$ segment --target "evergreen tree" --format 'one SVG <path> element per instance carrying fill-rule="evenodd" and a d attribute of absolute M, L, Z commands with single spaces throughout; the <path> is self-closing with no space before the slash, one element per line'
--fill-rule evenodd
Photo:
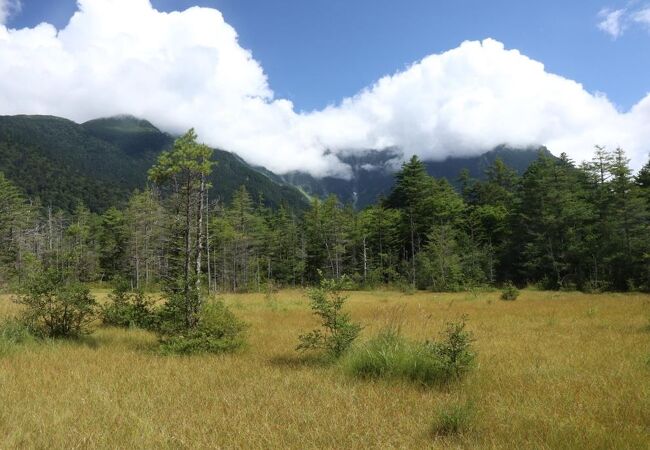
<path fill-rule="evenodd" d="M 205 196 L 208 186 L 206 179 L 211 173 L 213 164 L 211 158 L 213 150 L 206 146 L 198 143 L 196 133 L 192 129 L 176 140 L 172 149 L 161 154 L 158 158 L 156 165 L 149 170 L 149 179 L 158 185 L 171 191 L 170 200 L 174 218 L 171 235 L 176 244 L 176 257 L 170 269 L 170 279 L 166 284 L 166 289 L 170 296 L 168 305 L 173 311 L 174 320 L 182 317 L 183 327 L 192 328 L 196 326 L 202 302 L 201 297 L 202 261 L 204 250 L 204 218 Z"/>

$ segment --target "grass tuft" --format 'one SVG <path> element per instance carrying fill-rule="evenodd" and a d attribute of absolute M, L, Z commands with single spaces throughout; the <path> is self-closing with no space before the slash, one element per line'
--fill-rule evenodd
<path fill-rule="evenodd" d="M 386 327 L 376 336 L 350 353 L 343 364 L 346 372 L 354 376 L 367 379 L 372 378 L 403 379 L 426 386 L 442 385 L 461 378 L 473 365 L 475 356 L 470 346 L 473 338 L 465 330 L 465 320 L 448 324 L 441 340 L 435 341 L 416 342 L 404 338 L 397 327 Z"/>
<path fill-rule="evenodd" d="M 470 430 L 474 419 L 475 413 L 474 404 L 468 401 L 463 404 L 455 404 L 445 407 L 439 411 L 432 426 L 432 432 L 434 436 L 455 436 L 466 432 Z"/>
<path fill-rule="evenodd" d="M 17 350 L 17 348 L 23 345 L 32 343 L 36 340 L 27 326 L 17 319 L 12 318 L 6 319 L 0 324 L 0 357 L 10 354 Z"/>

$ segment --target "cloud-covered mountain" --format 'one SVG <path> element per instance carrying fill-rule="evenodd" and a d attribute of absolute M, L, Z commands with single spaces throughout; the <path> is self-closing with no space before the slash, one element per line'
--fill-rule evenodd
<path fill-rule="evenodd" d="M 236 32 L 216 9 L 194 7 L 182 12 L 165 13 L 155 10 L 148 0 L 78 0 L 79 9 L 62 31 L 44 23 L 32 28 L 13 30 L 0 25 L 0 114 L 38 113 L 62 116 L 79 122 L 125 112 L 150 119 L 157 127 L 175 134 L 194 126 L 201 139 L 212 146 L 231 150 L 249 162 L 282 174 L 300 171 L 316 176 L 352 177 L 353 169 L 345 159 L 365 154 L 366 149 L 400 148 L 406 157 L 416 154 L 429 161 L 442 161 L 449 157 L 473 157 L 502 144 L 517 148 L 545 145 L 578 161 L 589 157 L 594 144 L 625 147 L 635 168 L 646 161 L 650 144 L 650 96 L 646 96 L 628 111 L 620 111 L 603 94 L 587 92 L 578 82 L 547 72 L 544 65 L 492 39 L 462 43 L 458 48 L 428 56 L 397 73 L 383 77 L 354 96 L 319 111 L 297 112 L 290 101 L 276 98 L 261 65 L 250 52 L 240 46 Z"/>
<path fill-rule="evenodd" d="M 399 149 L 386 149 L 381 151 L 372 150 L 360 155 L 356 154 L 343 157 L 342 161 L 350 167 L 352 175 L 347 179 L 332 177 L 316 178 L 305 172 L 292 172 L 279 177 L 280 180 L 288 182 L 300 188 L 308 194 L 321 198 L 334 193 L 343 203 L 351 203 L 359 209 L 376 202 L 383 196 L 388 196 L 394 185 L 395 174 L 404 158 Z M 488 168 L 496 159 L 500 159 L 519 174 L 523 174 L 530 164 L 538 157 L 540 152 L 550 154 L 546 148 L 515 149 L 503 146 L 499 146 L 494 149 L 481 155 L 464 157 L 450 157 L 441 161 L 426 161 L 425 165 L 428 173 L 435 178 L 444 178 L 457 188 L 460 188 L 459 179 L 461 171 L 466 170 L 472 179 L 484 179 Z"/>

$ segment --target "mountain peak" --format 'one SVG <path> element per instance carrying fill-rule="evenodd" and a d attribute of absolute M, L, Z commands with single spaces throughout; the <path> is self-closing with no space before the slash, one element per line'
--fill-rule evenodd
<path fill-rule="evenodd" d="M 109 129 L 123 133 L 154 132 L 158 133 L 161 131 L 149 121 L 127 114 L 122 114 L 109 117 L 94 119 L 81 124 L 88 130 L 97 129 Z"/>

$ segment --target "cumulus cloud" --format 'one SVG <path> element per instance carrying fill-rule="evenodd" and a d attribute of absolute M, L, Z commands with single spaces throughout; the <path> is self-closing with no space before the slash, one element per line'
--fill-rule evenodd
<path fill-rule="evenodd" d="M 615 39 L 621 35 L 624 29 L 624 25 L 623 20 L 626 13 L 626 9 L 621 9 L 613 10 L 606 8 L 599 12 L 599 17 L 601 20 L 598 24 L 598 28 Z"/>
<path fill-rule="evenodd" d="M 236 32 L 215 9 L 193 7 L 183 12 L 164 13 L 154 10 L 148 0 L 79 0 L 79 9 L 65 28 L 59 31 L 49 24 L 12 31 L 0 25 L 0 114 L 52 114 L 83 121 L 97 117 L 125 113 L 147 118 L 163 129 L 177 133 L 194 126 L 202 140 L 211 145 L 236 152 L 246 160 L 279 173 L 300 170 L 317 175 L 349 176 L 350 170 L 338 157 L 374 149 L 399 148 L 405 157 L 415 153 L 429 160 L 478 154 L 503 143 L 518 147 L 546 145 L 555 153 L 566 152 L 577 161 L 589 157 L 594 144 L 626 147 L 636 168 L 646 159 L 650 140 L 650 96 L 627 112 L 619 112 L 604 95 L 588 93 L 580 84 L 547 72 L 543 65 L 496 41 L 466 42 L 447 52 L 427 57 L 396 74 L 385 77 L 353 97 L 322 110 L 309 113 L 297 113 L 289 100 L 276 99 L 261 66 L 238 42 Z"/>
<path fill-rule="evenodd" d="M 20 11 L 22 6 L 21 0 L 0 0 L 0 24 L 5 24 L 10 16 Z"/>

